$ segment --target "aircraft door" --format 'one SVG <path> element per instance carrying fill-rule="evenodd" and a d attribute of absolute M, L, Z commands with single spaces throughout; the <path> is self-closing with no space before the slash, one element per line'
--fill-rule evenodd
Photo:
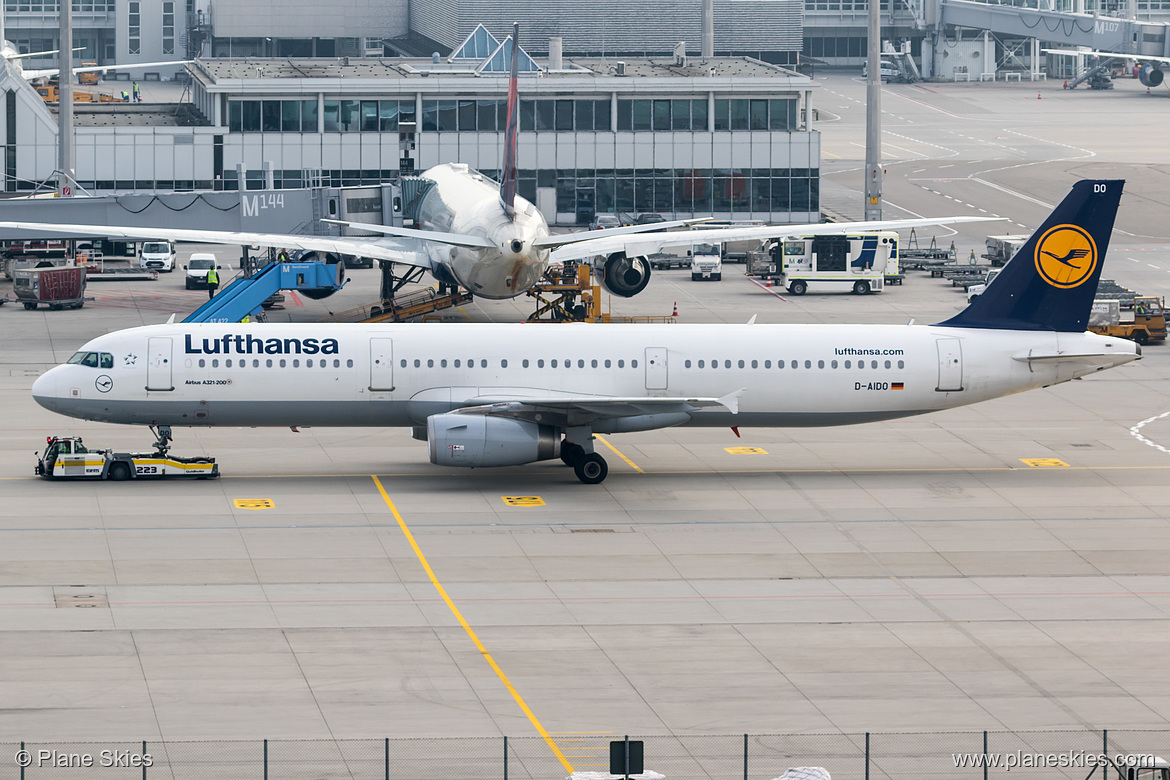
<path fill-rule="evenodd" d="M 148 341 L 148 354 L 146 391 L 174 391 L 172 375 L 172 339 L 168 337 L 151 337 Z"/>
<path fill-rule="evenodd" d="M 374 391 L 394 391 L 393 340 L 389 338 L 370 338 L 370 379 L 369 390 Z"/>
<path fill-rule="evenodd" d="M 963 370 L 961 346 L 961 340 L 956 338 L 937 339 L 937 344 L 939 367 L 939 380 L 935 391 L 944 392 L 963 391 Z"/>
<path fill-rule="evenodd" d="M 668 385 L 668 352 L 666 348 L 645 348 L 645 385 L 647 390 L 665 390 Z"/>

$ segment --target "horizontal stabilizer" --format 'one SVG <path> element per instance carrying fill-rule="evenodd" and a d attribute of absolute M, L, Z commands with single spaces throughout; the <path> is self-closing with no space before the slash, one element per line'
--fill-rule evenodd
<path fill-rule="evenodd" d="M 367 223 L 351 222 L 323 218 L 323 222 L 365 231 L 380 233 L 386 235 L 416 239 L 449 245 L 476 248 L 495 248 L 495 244 L 485 237 L 480 236 L 404 228 Z"/>
<path fill-rule="evenodd" d="M 1058 364 L 1065 363 L 1080 366 L 1114 366 L 1118 364 L 1118 353 L 1048 353 L 1042 354 L 1034 353 L 1030 354 L 1013 356 L 1013 360 L 1020 362 L 1039 362 L 1047 364 Z"/>

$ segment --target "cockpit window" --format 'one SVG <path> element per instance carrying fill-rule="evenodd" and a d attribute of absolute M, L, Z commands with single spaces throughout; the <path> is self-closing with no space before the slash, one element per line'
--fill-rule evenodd
<path fill-rule="evenodd" d="M 114 368 L 114 362 L 113 355 L 109 353 L 85 352 L 77 352 L 67 362 L 68 364 L 83 365 L 89 367 Z"/>

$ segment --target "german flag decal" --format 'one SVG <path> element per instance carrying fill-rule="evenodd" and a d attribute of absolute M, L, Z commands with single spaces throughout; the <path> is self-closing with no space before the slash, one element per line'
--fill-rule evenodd
<path fill-rule="evenodd" d="M 891 389 L 896 390 L 900 390 L 904 389 L 904 382 L 891 382 Z"/>

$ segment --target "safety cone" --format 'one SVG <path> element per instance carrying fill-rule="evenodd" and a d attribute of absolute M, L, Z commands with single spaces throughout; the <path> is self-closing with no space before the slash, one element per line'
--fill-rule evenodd
<path fill-rule="evenodd" d="M 672 315 L 670 316 L 677 318 L 678 316 L 677 301 L 674 302 L 674 303 Z"/>
<path fill-rule="evenodd" d="M 1042 99 L 1042 94 L 1039 92 L 1038 91 L 1037 98 L 1038 100 Z"/>
<path fill-rule="evenodd" d="M 1063 84 L 1063 88 L 1065 89 L 1068 89 L 1068 83 L 1067 79 L 1065 79 Z"/>

